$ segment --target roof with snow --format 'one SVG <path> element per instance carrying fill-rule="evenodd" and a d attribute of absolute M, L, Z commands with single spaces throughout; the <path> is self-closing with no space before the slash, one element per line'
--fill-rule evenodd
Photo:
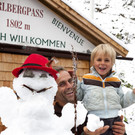
<path fill-rule="evenodd" d="M 122 43 L 117 40 L 116 37 L 111 36 L 107 33 L 102 30 L 93 23 L 94 22 L 89 21 L 74 10 L 63 2 L 61 1 L 63 0 L 38 0 L 50 9 L 56 14 L 60 17 L 73 28 L 77 31 L 88 40 L 96 46 L 99 44 L 103 43 L 107 43 L 111 45 L 116 50 L 117 54 L 123 56 L 121 57 L 126 57 L 128 50 L 122 44 Z"/>

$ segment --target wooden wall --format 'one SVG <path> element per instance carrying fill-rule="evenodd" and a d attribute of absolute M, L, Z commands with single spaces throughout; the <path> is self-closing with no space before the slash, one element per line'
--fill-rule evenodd
<path fill-rule="evenodd" d="M 28 56 L 20 55 L 12 54 L 4 53 L 0 53 L 0 87 L 3 86 L 7 86 L 12 88 L 12 81 L 14 77 L 12 74 L 12 70 L 17 67 L 21 66 L 24 61 L 27 57 Z"/>
<path fill-rule="evenodd" d="M 14 76 L 12 74 L 12 70 L 17 67 L 20 67 L 28 56 L 26 55 L 21 55 L 5 53 L 0 53 L 0 87 L 3 86 L 11 87 L 12 89 L 12 81 L 14 78 Z M 89 72 L 89 61 L 79 60 L 78 59 L 78 64 L 77 75 L 79 80 L 81 80 L 81 78 L 84 74 Z M 55 59 L 59 62 L 55 63 L 53 63 L 52 67 L 57 66 L 62 66 L 66 68 L 67 70 L 71 70 L 73 69 L 72 66 L 73 64 L 71 59 L 57 58 Z"/>

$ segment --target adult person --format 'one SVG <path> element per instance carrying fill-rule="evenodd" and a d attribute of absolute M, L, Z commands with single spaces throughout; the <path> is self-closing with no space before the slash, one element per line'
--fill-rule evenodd
<path fill-rule="evenodd" d="M 60 117 L 62 115 L 61 111 L 62 111 L 63 106 L 70 102 L 70 103 L 74 103 L 74 92 L 72 88 L 73 87 L 73 83 L 72 79 L 71 74 L 62 67 L 55 67 L 55 70 L 59 72 L 59 76 L 56 80 L 56 81 L 58 85 L 58 90 L 55 97 L 54 104 L 55 114 Z M 108 128 L 108 126 L 106 126 L 102 128 L 97 129 L 95 132 L 90 132 L 86 127 L 86 125 L 87 119 L 83 124 L 78 127 L 77 135 L 81 135 L 84 130 L 84 135 L 99 135 L 105 132 Z M 120 122 L 115 122 L 112 128 L 113 128 L 114 135 L 124 135 L 125 131 L 125 127 L 124 123 Z M 78 129 L 81 128 L 81 130 Z"/>

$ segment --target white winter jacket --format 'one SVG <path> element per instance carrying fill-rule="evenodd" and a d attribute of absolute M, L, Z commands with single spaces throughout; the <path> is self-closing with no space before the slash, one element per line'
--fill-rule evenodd
<path fill-rule="evenodd" d="M 132 91 L 127 92 L 124 96 L 121 86 L 121 82 L 118 78 L 114 76 L 114 72 L 113 72 L 108 76 L 104 79 L 99 75 L 93 67 L 91 68 L 92 72 L 83 76 L 83 79 L 81 83 L 79 85 L 78 83 L 77 96 L 77 100 L 81 100 L 84 105 L 84 106 L 88 111 L 88 112 L 96 115 L 100 117 L 101 118 L 110 118 L 117 117 L 118 115 L 118 111 L 122 108 L 124 108 L 134 103 L 135 103 L 135 93 L 134 95 Z"/>

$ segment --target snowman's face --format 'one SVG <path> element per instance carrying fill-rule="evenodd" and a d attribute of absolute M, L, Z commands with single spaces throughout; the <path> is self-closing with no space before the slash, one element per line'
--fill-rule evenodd
<path fill-rule="evenodd" d="M 13 85 L 14 89 L 17 93 L 20 98 L 22 99 L 26 99 L 33 95 L 34 94 L 38 94 L 36 93 L 40 94 L 47 93 L 49 92 L 53 94 L 53 96 L 55 96 L 57 89 L 57 85 L 53 77 L 49 75 L 50 74 L 46 72 L 41 70 L 31 69 L 24 69 L 19 76 L 19 77 L 14 79 L 13 81 Z"/>

